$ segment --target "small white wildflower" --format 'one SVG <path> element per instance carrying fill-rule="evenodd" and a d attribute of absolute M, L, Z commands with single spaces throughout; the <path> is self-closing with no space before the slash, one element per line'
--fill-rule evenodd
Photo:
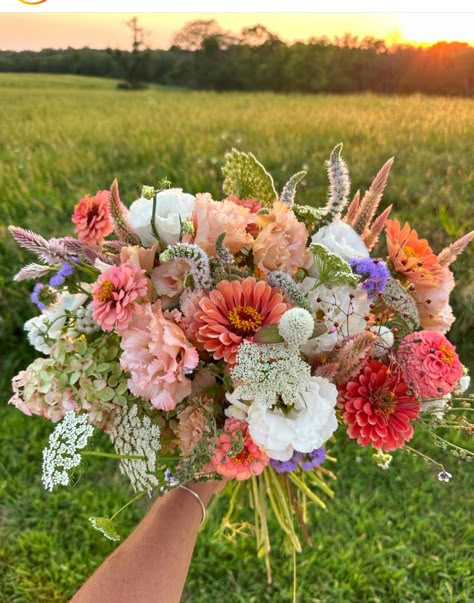
<path fill-rule="evenodd" d="M 453 475 L 444 469 L 438 473 L 438 480 L 444 482 L 449 482 Z"/>
<path fill-rule="evenodd" d="M 281 335 L 288 345 L 297 348 L 307 342 L 312 336 L 314 329 L 314 319 L 308 311 L 302 308 L 293 308 L 286 311 L 281 318 L 278 327 L 279 334 Z"/>
<path fill-rule="evenodd" d="M 57 424 L 55 429 L 49 438 L 49 446 L 43 450 L 43 470 L 42 479 L 45 489 L 52 491 L 56 485 L 69 485 L 69 471 L 80 465 L 81 461 L 81 455 L 76 451 L 85 447 L 90 437 L 92 436 L 94 429 L 88 422 L 87 414 L 76 415 L 74 411 L 69 411 L 65 415 L 61 422 Z"/>
<path fill-rule="evenodd" d="M 280 399 L 287 406 L 292 406 L 298 391 L 310 376 L 310 366 L 302 360 L 297 350 L 279 344 L 268 344 L 260 345 L 246 341 L 239 346 L 237 357 L 237 366 L 231 370 L 232 379 L 239 385 L 238 395 L 241 400 L 251 400 L 269 408 L 273 407 Z"/>
<path fill-rule="evenodd" d="M 136 492 L 154 489 L 159 483 L 155 474 L 156 466 L 156 456 L 161 447 L 160 440 L 160 430 L 158 426 L 152 423 L 148 416 L 141 418 L 137 416 L 138 406 L 134 404 L 130 409 L 125 408 L 116 416 L 113 427 L 109 435 L 118 454 L 122 455 L 143 456 L 145 459 L 121 459 L 120 464 L 121 471 L 130 479 L 132 486 Z"/>
<path fill-rule="evenodd" d="M 100 330 L 100 328 L 92 316 L 93 310 L 90 303 L 89 305 L 81 307 L 76 311 L 76 329 L 78 333 L 82 333 L 89 334 Z"/>

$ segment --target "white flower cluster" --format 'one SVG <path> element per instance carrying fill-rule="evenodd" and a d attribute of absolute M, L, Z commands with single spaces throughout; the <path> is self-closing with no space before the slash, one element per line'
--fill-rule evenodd
<path fill-rule="evenodd" d="M 237 356 L 237 366 L 231 371 L 233 379 L 237 386 L 228 399 L 231 404 L 225 411 L 227 416 L 232 416 L 248 422 L 250 435 L 257 445 L 273 459 L 284 461 L 290 459 L 294 451 L 309 452 L 322 446 L 337 428 L 335 408 L 337 397 L 337 387 L 323 377 L 311 377 L 309 365 L 301 359 L 297 349 L 275 344 L 259 345 L 245 341 L 239 348 Z"/>
<path fill-rule="evenodd" d="M 48 331 L 49 327 L 44 314 L 32 318 L 25 322 L 24 329 L 27 333 L 27 336 L 30 343 L 36 350 L 45 354 L 49 354 L 51 350 L 51 347 L 48 342 Z"/>
<path fill-rule="evenodd" d="M 99 326 L 93 318 L 92 315 L 93 310 L 90 303 L 89 305 L 80 307 L 76 312 L 76 324 L 75 328 L 78 333 L 90 334 L 100 330 Z"/>
<path fill-rule="evenodd" d="M 135 403 L 130 409 L 125 408 L 116 416 L 113 427 L 109 435 L 114 445 L 116 452 L 120 455 L 145 457 L 141 459 L 121 459 L 120 466 L 121 470 L 130 480 L 135 492 L 150 490 L 158 486 L 159 482 L 155 474 L 156 468 L 156 456 L 161 447 L 160 440 L 160 430 L 158 426 L 152 423 L 149 417 L 145 416 L 141 418 L 137 415 L 138 407 Z"/>
<path fill-rule="evenodd" d="M 294 401 L 294 395 L 300 384 L 310 376 L 310 366 L 302 360 L 297 350 L 278 344 L 268 344 L 260 345 L 245 341 L 240 345 L 237 355 L 237 366 L 231 370 L 232 380 L 239 385 L 239 397 L 243 400 L 252 400 L 263 406 L 271 408 L 280 400 L 287 405 L 292 405 Z"/>
<path fill-rule="evenodd" d="M 309 340 L 313 334 L 314 326 L 314 319 L 308 311 L 302 308 L 293 308 L 286 311 L 281 318 L 277 328 L 281 336 L 289 346 L 298 348 Z"/>
<path fill-rule="evenodd" d="M 88 418 L 86 414 L 78 415 L 73 411 L 69 411 L 65 415 L 61 422 L 58 423 L 55 429 L 49 438 L 49 446 L 43 450 L 43 470 L 42 479 L 45 489 L 52 491 L 56 485 L 63 485 L 65 486 L 69 484 L 69 472 L 81 464 L 81 455 L 76 451 L 85 447 L 94 430 L 93 426 L 88 423 Z"/>

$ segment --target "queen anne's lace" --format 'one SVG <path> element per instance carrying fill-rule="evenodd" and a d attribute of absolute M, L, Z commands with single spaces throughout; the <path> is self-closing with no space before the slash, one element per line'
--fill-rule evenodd
<path fill-rule="evenodd" d="M 143 456 L 145 459 L 122 459 L 120 463 L 121 470 L 130 480 L 135 492 L 150 490 L 158 486 L 159 482 L 155 474 L 156 466 L 156 456 L 161 447 L 160 440 L 160 430 L 158 425 L 152 423 L 148 415 L 141 418 L 137 415 L 138 407 L 135 403 L 130 409 L 124 408 L 116 417 L 110 435 L 117 453 L 121 455 Z"/>
<path fill-rule="evenodd" d="M 239 348 L 237 356 L 237 365 L 231 372 L 233 380 L 238 386 L 240 400 L 254 401 L 271 409 L 280 399 L 285 404 L 291 406 L 294 402 L 296 392 L 310 375 L 310 366 L 302 360 L 297 350 L 283 345 L 273 344 L 260 345 L 245 341 Z"/>
<path fill-rule="evenodd" d="M 65 415 L 62 421 L 58 423 L 54 431 L 49 438 L 49 446 L 43 450 L 43 470 L 42 479 L 45 489 L 52 491 L 56 485 L 63 485 L 65 486 L 69 484 L 69 472 L 81 464 L 81 455 L 76 451 L 85 447 L 94 430 L 93 426 L 88 423 L 88 417 L 84 414 L 78 415 L 73 411 L 69 411 Z"/>

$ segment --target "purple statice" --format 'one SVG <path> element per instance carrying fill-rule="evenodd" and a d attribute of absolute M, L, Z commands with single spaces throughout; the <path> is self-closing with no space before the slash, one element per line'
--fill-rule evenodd
<path fill-rule="evenodd" d="M 363 280 L 362 287 L 368 294 L 369 298 L 373 298 L 379 293 L 383 293 L 386 284 L 390 276 L 390 273 L 384 260 L 369 258 L 356 258 L 349 261 L 350 266 L 356 274 L 361 275 Z"/>
<path fill-rule="evenodd" d="M 61 268 L 49 281 L 49 285 L 52 287 L 58 287 L 64 284 L 66 278 L 70 276 L 74 273 L 75 269 L 73 265 L 67 262 L 65 262 Z"/>
<path fill-rule="evenodd" d="M 315 449 L 306 455 L 305 454 L 305 459 L 301 464 L 302 469 L 306 470 L 310 470 L 322 464 L 326 457 L 326 449 L 323 447 Z"/>
<path fill-rule="evenodd" d="M 285 461 L 279 461 L 272 458 L 270 462 L 272 467 L 279 473 L 286 473 L 291 472 L 297 469 L 300 461 L 302 460 L 304 455 L 300 452 L 294 451 L 293 456 L 289 460 Z"/>

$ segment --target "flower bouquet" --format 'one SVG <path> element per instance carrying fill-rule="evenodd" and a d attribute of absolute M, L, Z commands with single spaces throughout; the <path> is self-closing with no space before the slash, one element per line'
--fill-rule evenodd
<path fill-rule="evenodd" d="M 254 510 L 257 545 L 268 561 L 270 546 L 267 513 L 272 511 L 295 550 L 301 550 L 301 536 L 311 541 L 305 521 L 308 502 L 325 507 L 324 497 L 333 495 L 328 483 L 332 479 L 330 442 L 338 428 L 363 447 L 372 446 L 376 463 L 387 469 L 393 450 L 402 449 L 418 452 L 408 445 L 417 427 L 444 447 L 452 445 L 438 434 L 440 427 L 471 428 L 462 413 L 469 400 L 463 396 L 469 380 L 454 347 L 444 335 L 455 320 L 448 301 L 455 282 L 449 265 L 474 237 L 473 231 L 436 255 L 409 225 L 390 218 L 391 206 L 376 215 L 393 160 L 386 161 L 366 193 L 349 201 L 349 175 L 338 144 L 328 159 L 329 195 L 323 207 L 295 203 L 296 188 L 306 172 L 293 175 L 278 195 L 272 178 L 253 155 L 234 150 L 227 155 L 223 169 L 225 199 L 215 202 L 208 193 L 190 195 L 164 181 L 158 188 L 143 186 L 141 197 L 127 208 L 120 199 L 118 185 L 79 200 L 72 216 L 77 236 L 49 239 L 15 226 L 9 228 L 16 241 L 40 259 L 20 270 L 15 280 L 35 280 L 32 300 L 42 313 L 24 323 L 30 343 L 43 355 L 14 377 L 11 403 L 28 415 L 37 414 L 57 424 L 43 455 L 43 484 L 49 490 L 69 483 L 83 457 L 94 454 L 116 458 L 135 491 L 134 500 L 149 493 L 162 493 L 191 481 L 229 478 L 228 527 L 238 496 L 247 495 Z M 120 538 L 112 517 L 91 517 L 91 523 L 111 539 Z M 110 436 L 109 450 L 85 449 L 97 428 Z M 452 477 L 443 466 L 420 451 L 420 455 L 434 464 L 442 482 Z M 474 454 L 453 444 L 456 455 L 468 458 Z M 387 249 L 373 253 L 383 233 Z"/>

